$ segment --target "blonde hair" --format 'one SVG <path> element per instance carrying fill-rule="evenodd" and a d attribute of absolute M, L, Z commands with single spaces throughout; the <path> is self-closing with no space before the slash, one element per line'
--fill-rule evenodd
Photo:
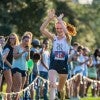
<path fill-rule="evenodd" d="M 32 41 L 33 36 L 32 32 L 26 31 L 24 34 L 25 37 L 26 35 L 30 37 L 31 41 Z"/>
<path fill-rule="evenodd" d="M 56 27 L 56 25 L 61 23 L 58 22 L 58 20 L 55 24 L 55 29 Z M 66 27 L 66 22 L 64 20 L 63 22 Z"/>
<path fill-rule="evenodd" d="M 6 43 L 9 44 L 10 44 L 10 36 L 15 36 L 16 42 L 15 40 L 15 45 L 18 45 L 19 43 L 19 39 L 17 34 L 15 33 L 11 33 L 8 38 Z"/>
<path fill-rule="evenodd" d="M 25 38 L 29 38 L 30 40 L 28 44 L 29 47 L 31 47 L 31 40 L 29 36 L 30 35 L 23 35 L 21 39 L 21 44 L 22 42 Z"/>
<path fill-rule="evenodd" d="M 63 22 L 66 27 L 68 31 L 68 34 L 71 36 L 76 36 L 77 32 L 76 33 L 76 28 L 72 25 L 68 23 L 67 24 L 64 20 Z M 56 27 L 56 25 L 59 24 L 58 20 L 55 24 L 55 29 Z"/>

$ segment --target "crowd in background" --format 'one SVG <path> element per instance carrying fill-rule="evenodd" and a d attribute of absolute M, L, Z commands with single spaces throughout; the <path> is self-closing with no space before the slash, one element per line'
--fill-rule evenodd
<path fill-rule="evenodd" d="M 33 39 L 32 41 L 32 37 L 29 36 L 24 34 L 20 43 L 19 45 L 19 41 L 17 35 L 16 36 L 14 32 L 12 35 L 11 33 L 6 41 L 5 42 L 5 37 L 1 36 L 0 37 L 0 52 L 2 56 L 1 55 L 0 62 L 0 89 L 2 92 L 2 87 L 4 82 L 8 83 L 7 84 L 7 87 L 6 92 L 8 93 L 13 92 L 17 92 L 24 88 L 24 85 L 32 83 L 37 76 L 38 74 L 45 79 L 48 80 L 48 75 L 50 60 L 50 54 L 49 41 L 48 39 L 44 39 L 42 44 L 40 46 L 40 41 L 37 39 Z M 94 53 L 89 53 L 91 52 L 87 47 L 83 47 L 83 46 L 76 42 L 74 42 L 70 47 L 69 55 L 68 70 L 68 79 L 72 78 L 72 77 L 78 73 L 81 73 L 82 76 L 85 76 L 90 78 L 91 79 L 96 80 L 100 80 L 100 50 L 99 48 L 95 49 Z M 87 96 L 88 89 L 91 84 L 92 93 L 92 96 L 100 96 L 100 84 L 94 82 L 90 82 L 86 80 L 82 79 L 84 78 L 79 76 L 75 78 L 75 79 L 65 83 L 66 98 L 81 96 L 82 97 Z M 48 100 L 48 84 L 46 81 L 45 85 L 45 89 L 43 86 L 44 84 L 41 85 L 41 88 L 44 88 L 44 91 L 41 89 L 40 93 L 38 88 L 37 86 L 34 90 L 34 87 L 35 84 L 31 86 L 30 93 L 30 98 L 33 100 L 34 100 L 34 91 L 35 89 L 37 91 L 35 95 L 36 95 L 36 100 L 37 100 L 41 97 L 44 97 L 44 100 Z M 35 62 L 32 71 L 29 70 L 27 66 L 25 67 L 27 68 L 23 69 L 22 65 L 26 64 L 27 58 L 30 59 L 31 59 Z M 30 48 L 30 58 L 28 55 L 29 50 L 26 50 Z M 7 96 L 8 100 L 11 100 L 9 95 Z M 26 32 L 26 33 L 30 34 L 32 32 Z M 4 63 L 4 65 L 2 68 L 2 64 Z M 29 48 L 27 47 L 25 46 L 29 46 Z M 3 59 L 3 63 L 2 61 L 1 59 Z M 5 63 L 7 60 L 7 64 Z M 6 65 L 8 64 L 9 66 Z M 41 94 L 42 96 L 39 95 Z M 35 56 L 34 54 L 35 52 Z M 82 81 L 82 85 L 81 83 Z"/>
<path fill-rule="evenodd" d="M 91 89 L 92 96 L 97 97 L 95 96 L 100 96 L 100 83 L 96 82 L 95 81 L 91 82 L 85 79 L 84 77 L 87 77 L 93 80 L 97 80 L 100 81 L 100 48 L 95 49 L 94 51 L 90 51 L 89 49 L 76 42 L 72 43 L 74 44 L 69 44 L 69 38 L 68 34 L 65 36 L 64 32 L 66 33 L 66 29 L 63 33 L 61 26 L 64 30 L 65 29 L 63 21 L 62 20 L 63 15 L 61 14 L 58 18 L 57 16 L 58 23 L 56 23 L 55 27 L 57 32 L 59 33 L 58 36 L 54 37 L 48 32 L 45 28 L 49 22 L 54 16 L 55 18 L 54 11 L 51 11 L 48 16 L 49 16 L 47 20 L 43 23 L 40 30 L 41 30 L 42 34 L 46 35 L 49 39 L 46 38 L 42 40 L 41 44 L 39 39 L 33 39 L 33 36 L 31 32 L 25 32 L 21 38 L 21 40 L 19 40 L 19 38 L 16 33 L 11 33 L 5 41 L 5 36 L 0 36 L 0 89 L 2 92 L 2 87 L 5 82 L 7 84 L 6 91 L 8 93 L 15 92 L 19 92 L 33 82 L 34 82 L 31 86 L 29 90 L 25 91 L 25 93 L 21 94 L 21 95 L 17 93 L 18 94 L 11 96 L 10 94 L 3 96 L 4 100 L 21 100 L 19 99 L 26 100 L 40 100 L 38 99 L 42 98 L 45 100 L 49 100 L 50 97 L 51 98 L 55 98 L 56 100 L 60 99 L 61 100 L 65 100 L 65 98 L 75 98 L 80 99 L 80 97 L 84 97 L 87 96 L 88 90 L 90 85 L 92 86 Z M 57 50 L 63 49 L 66 51 L 67 48 L 67 52 L 63 52 L 61 51 L 57 52 L 55 47 L 51 48 L 49 48 L 51 40 L 52 40 L 56 43 L 54 45 L 57 45 Z M 40 78 L 38 78 L 35 82 L 34 81 L 38 75 L 48 81 L 44 81 Z M 65 48 L 62 48 L 63 46 L 58 44 L 55 41 L 63 43 Z M 70 79 L 74 77 L 76 75 L 78 76 L 74 79 L 67 82 L 67 79 Z M 52 82 L 58 82 L 59 80 L 58 86 Z M 28 65 L 29 61 L 33 64 L 32 65 Z M 67 36 L 67 42 L 65 41 Z M 55 59 L 54 56 L 54 52 L 55 54 Z M 50 92 L 50 96 L 48 95 Z M 57 78 L 54 77 L 57 76 Z M 59 39 L 61 38 L 62 40 Z M 67 45 L 65 44 L 68 43 Z"/>

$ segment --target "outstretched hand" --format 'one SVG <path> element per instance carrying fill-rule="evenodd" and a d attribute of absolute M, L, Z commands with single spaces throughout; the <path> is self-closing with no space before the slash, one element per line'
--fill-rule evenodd
<path fill-rule="evenodd" d="M 48 16 L 51 20 L 52 19 L 55 17 L 55 10 L 53 9 L 48 12 Z"/>
<path fill-rule="evenodd" d="M 63 12 L 62 14 L 60 14 L 57 18 L 58 21 L 61 21 L 64 16 Z"/>

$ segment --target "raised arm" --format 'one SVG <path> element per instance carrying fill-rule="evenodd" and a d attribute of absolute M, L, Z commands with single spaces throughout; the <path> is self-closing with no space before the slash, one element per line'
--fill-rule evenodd
<path fill-rule="evenodd" d="M 55 16 L 55 11 L 54 10 L 50 10 L 48 14 L 48 17 L 47 18 L 41 26 L 40 29 L 41 33 L 48 38 L 52 40 L 53 40 L 54 36 L 51 32 L 48 31 L 47 27 L 51 20 L 53 20 Z"/>
<path fill-rule="evenodd" d="M 66 36 L 68 41 L 69 41 L 70 37 L 69 33 L 68 35 L 68 31 L 66 25 L 66 24 L 62 19 L 64 16 L 64 14 L 60 14 L 59 18 L 58 16 L 57 18 L 58 22 L 62 25 L 63 30 Z"/>

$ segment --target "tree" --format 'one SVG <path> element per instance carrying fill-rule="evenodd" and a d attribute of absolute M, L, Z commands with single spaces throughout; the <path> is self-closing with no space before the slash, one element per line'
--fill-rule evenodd
<path fill-rule="evenodd" d="M 59 15 L 60 13 L 64 13 L 65 17 L 64 18 L 65 21 L 72 24 L 76 27 L 77 31 L 77 36 L 72 39 L 72 42 L 77 41 L 85 46 L 88 46 L 92 48 L 100 47 L 100 43 L 99 39 L 100 35 L 100 27 L 99 29 L 100 23 L 100 15 L 99 10 L 100 12 L 100 5 L 99 7 L 100 1 L 98 0 L 94 0 L 92 5 L 82 5 L 75 3 L 71 2 L 71 0 L 11 0 L 13 1 L 5 0 L 0 0 L 0 34 L 4 34 L 7 35 L 12 32 L 17 32 L 17 34 L 22 35 L 26 31 L 30 31 L 32 32 L 34 37 L 38 37 L 39 38 L 43 37 L 40 32 L 39 29 L 43 20 L 44 20 L 47 13 L 48 9 L 52 9 L 52 8 L 56 10 L 56 14 Z M 51 31 L 54 31 L 54 29 L 50 27 L 49 27 Z M 51 26 L 53 25 L 51 22 Z"/>

